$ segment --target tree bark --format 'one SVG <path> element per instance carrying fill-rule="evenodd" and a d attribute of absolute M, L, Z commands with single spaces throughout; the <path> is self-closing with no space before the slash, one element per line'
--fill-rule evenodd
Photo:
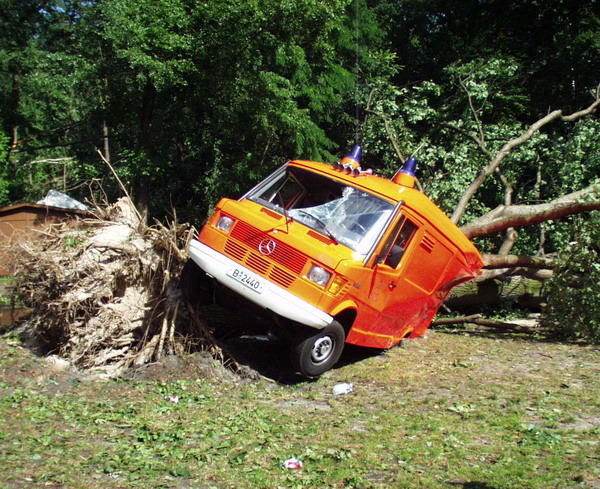
<path fill-rule="evenodd" d="M 579 191 L 560 197 L 548 203 L 535 205 L 526 205 L 500 206 L 474 221 L 461 227 L 464 234 L 470 239 L 487 235 L 513 227 L 537 224 L 545 221 L 557 219 L 570 215 L 588 211 L 600 209 L 600 184 L 597 183 Z"/>
<path fill-rule="evenodd" d="M 103 118 L 102 123 L 103 150 L 106 161 L 110 162 L 111 158 L 110 157 L 110 153 L 109 134 L 108 125 L 105 118 Z"/>
<path fill-rule="evenodd" d="M 20 77 L 18 73 L 13 73 L 11 79 L 12 84 L 11 87 L 11 92 L 7 117 L 6 116 L 7 129 L 10 133 L 11 140 L 6 157 L 6 161 L 10 161 L 12 153 L 19 145 L 18 134 L 18 116 L 17 116 L 20 103 Z"/>
<path fill-rule="evenodd" d="M 539 269 L 554 269 L 557 265 L 557 261 L 551 258 L 530 256 L 506 255 L 499 255 L 483 254 L 484 268 L 489 269 L 499 269 L 521 267 Z"/>
<path fill-rule="evenodd" d="M 481 316 L 476 314 L 477 315 L 472 315 L 463 317 L 438 319 L 432 323 L 432 326 L 454 324 L 474 324 L 488 327 L 508 330 L 518 332 L 533 333 L 541 330 L 538 328 L 512 323 L 497 321 L 482 318 Z"/>

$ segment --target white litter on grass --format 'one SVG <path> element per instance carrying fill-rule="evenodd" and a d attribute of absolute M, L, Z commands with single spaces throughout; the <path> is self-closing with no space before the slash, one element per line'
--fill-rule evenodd
<path fill-rule="evenodd" d="M 287 469 L 302 469 L 303 465 L 301 461 L 293 457 L 284 462 L 284 468 Z"/>
<path fill-rule="evenodd" d="M 167 398 L 171 403 L 175 403 L 175 404 L 179 402 L 179 397 L 176 395 L 170 395 L 172 396 L 168 396 Z"/>
<path fill-rule="evenodd" d="M 342 383 L 335 385 L 333 388 L 333 394 L 336 395 L 343 395 L 351 393 L 353 390 L 353 384 L 349 383 Z"/>

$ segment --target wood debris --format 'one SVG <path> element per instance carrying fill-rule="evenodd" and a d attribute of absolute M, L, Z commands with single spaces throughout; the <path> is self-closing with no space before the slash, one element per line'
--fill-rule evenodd
<path fill-rule="evenodd" d="M 129 368 L 159 360 L 165 355 L 204 350 L 233 368 L 236 362 L 224 356 L 208 329 L 196 313 L 183 299 L 178 283 L 181 270 L 187 259 L 187 245 L 196 232 L 192 226 L 174 221 L 167 225 L 156 222 L 151 228 L 143 224 L 129 199 L 123 197 L 115 204 L 97 211 L 97 218 L 87 220 L 76 230 L 61 224 L 45 230 L 43 238 L 34 242 L 24 242 L 14 249 L 17 282 L 15 291 L 20 301 L 33 310 L 26 325 L 47 347 L 79 368 L 89 369 L 112 377 L 119 375 Z"/>

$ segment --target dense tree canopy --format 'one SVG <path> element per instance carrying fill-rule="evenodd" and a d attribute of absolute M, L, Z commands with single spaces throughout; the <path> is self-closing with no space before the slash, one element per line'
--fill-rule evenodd
<path fill-rule="evenodd" d="M 180 217 L 200 223 L 219 196 L 235 196 L 290 157 L 335 161 L 357 137 L 364 145 L 367 164 L 384 175 L 394 172 L 402 158 L 416 152 L 421 162 L 420 178 L 424 188 L 449 215 L 456 208 L 462 193 L 506 142 L 524 133 L 531 124 L 558 108 L 566 115 L 591 105 L 600 77 L 600 18 L 596 0 L 505 1 L 373 0 L 242 0 L 237 2 L 183 0 L 0 0 L 0 171 L 0 205 L 41 198 L 49 188 L 57 188 L 79 198 L 114 198 L 120 190 L 102 157 L 110 162 L 142 209 L 159 218 L 175 209 Z M 547 124 L 511 153 L 456 218 L 464 225 L 504 203 L 523 204 L 546 202 L 589 185 L 600 173 L 600 135 L 596 113 L 573 121 Z M 570 233 L 568 226 L 548 223 L 544 231 L 523 232 L 516 245 L 519 252 L 557 251 Z M 491 253 L 502 245 L 504 236 L 486 238 L 478 244 Z"/>

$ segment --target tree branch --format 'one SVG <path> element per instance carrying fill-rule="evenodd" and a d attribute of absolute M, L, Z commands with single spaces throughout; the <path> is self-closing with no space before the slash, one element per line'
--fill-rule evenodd
<path fill-rule="evenodd" d="M 468 98 L 470 110 L 475 120 L 479 133 L 479 137 L 474 137 L 473 139 L 478 142 L 478 143 L 483 152 L 487 154 L 489 153 L 485 144 L 485 135 L 481 121 L 475 108 L 473 104 L 472 94 L 468 89 L 465 83 L 466 79 L 460 79 L 459 81 L 462 87 L 466 93 Z"/>
<path fill-rule="evenodd" d="M 507 155 L 508 155 L 516 148 L 526 142 L 545 125 L 559 118 L 564 121 L 571 122 L 594 112 L 600 104 L 600 96 L 596 92 L 596 99 L 590 106 L 583 110 L 579 111 L 567 116 L 562 116 L 562 110 L 555 110 L 532 124 L 524 134 L 505 143 L 500 150 L 492 159 L 489 164 L 484 167 L 463 194 L 451 218 L 454 223 L 458 223 L 464 213 L 469 202 L 484 182 L 499 166 Z"/>
<path fill-rule="evenodd" d="M 532 333 L 540 330 L 539 328 L 535 328 L 512 323 L 503 322 L 485 319 L 478 314 L 468 316 L 452 318 L 443 318 L 435 320 L 431 325 L 432 326 L 455 324 L 472 324 L 489 327 L 509 330 L 517 332 Z"/>
<path fill-rule="evenodd" d="M 509 227 L 506 231 L 505 238 L 500 248 L 499 253 L 501 255 L 508 255 L 516 242 L 518 234 L 513 227 Z M 504 204 L 506 206 L 511 206 L 513 203 L 513 196 L 514 190 L 512 185 L 502 172 L 497 167 L 496 172 L 499 176 L 501 181 L 504 186 L 505 191 Z"/>
<path fill-rule="evenodd" d="M 140 221 L 140 222 L 144 222 L 144 220 L 137 208 L 133 203 L 133 201 L 130 196 L 126 188 L 120 179 L 113 167 L 110 163 L 98 149 L 96 149 L 100 157 L 109 168 L 116 179 L 119 185 L 126 196 L 130 205 L 132 209 L 136 214 Z"/>
<path fill-rule="evenodd" d="M 386 117 L 382 114 L 371 109 L 366 108 L 365 111 L 375 115 L 382 119 L 386 133 L 400 161 L 402 162 L 406 161 L 404 157 L 398 143 L 395 138 L 392 134 L 389 122 Z"/>
<path fill-rule="evenodd" d="M 554 271 L 551 269 L 518 268 L 517 268 L 497 268 L 493 269 L 484 269 L 483 273 L 474 279 L 474 282 L 479 283 L 484 282 L 489 280 L 502 279 L 502 280 L 508 277 L 522 277 L 540 281 L 546 281 L 554 276 Z"/>
<path fill-rule="evenodd" d="M 551 258 L 530 256 L 506 255 L 499 255 L 483 254 L 484 268 L 489 269 L 501 269 L 506 268 L 521 267 L 539 269 L 553 269 L 557 264 L 556 260 Z"/>
<path fill-rule="evenodd" d="M 469 239 L 492 234 L 513 227 L 537 224 L 545 221 L 558 219 L 573 214 L 600 209 L 600 183 L 596 183 L 579 191 L 561 197 L 547 203 L 535 205 L 526 205 L 500 206 L 474 221 L 460 228 Z"/>
<path fill-rule="evenodd" d="M 484 155 L 491 157 L 492 155 L 485 145 L 483 141 L 478 138 L 478 137 L 455 125 L 447 123 L 442 123 L 442 126 L 446 127 L 472 140 L 479 148 Z"/>

